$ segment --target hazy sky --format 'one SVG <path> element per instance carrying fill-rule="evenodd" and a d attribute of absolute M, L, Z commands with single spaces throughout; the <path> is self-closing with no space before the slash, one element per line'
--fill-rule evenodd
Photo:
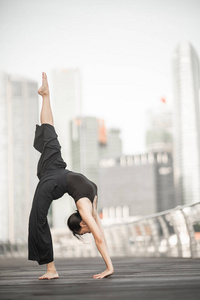
<path fill-rule="evenodd" d="M 145 113 L 147 108 L 158 104 L 161 97 L 166 97 L 168 105 L 173 105 L 172 74 L 172 55 L 178 43 L 186 40 L 191 42 L 198 53 L 200 53 L 200 0 L 70 0 L 36 0 L 32 1 L 22 0 L 0 0 L 0 69 L 10 73 L 22 75 L 40 82 L 41 72 L 44 71 L 50 76 L 52 69 L 80 68 L 82 76 L 84 114 L 105 118 L 107 126 L 121 127 L 124 146 L 124 153 L 132 154 L 144 151 Z"/>

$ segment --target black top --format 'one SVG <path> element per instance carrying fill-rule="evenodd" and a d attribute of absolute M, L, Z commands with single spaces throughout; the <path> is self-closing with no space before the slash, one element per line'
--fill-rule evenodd
<path fill-rule="evenodd" d="M 80 198 L 85 197 L 89 198 L 91 201 L 92 203 L 96 194 L 97 196 L 97 188 L 96 184 L 91 181 L 81 173 L 77 173 L 70 171 L 67 174 L 67 193 L 74 198 L 75 202 L 77 202 Z"/>
<path fill-rule="evenodd" d="M 50 195 L 52 199 L 57 199 L 63 196 L 64 193 L 67 193 L 74 198 L 76 203 L 80 198 L 87 197 L 93 202 L 95 195 L 97 195 L 97 188 L 96 184 L 91 181 L 85 176 L 83 174 L 74 172 L 64 168 L 66 168 L 67 164 L 64 161 L 61 155 L 61 147 L 57 138 L 58 137 L 53 126 L 49 124 L 43 124 L 40 126 L 36 125 L 34 144 L 35 149 L 42 153 L 38 163 L 37 171 L 37 175 L 40 180 L 39 184 L 43 184 L 43 193 L 48 196 Z"/>

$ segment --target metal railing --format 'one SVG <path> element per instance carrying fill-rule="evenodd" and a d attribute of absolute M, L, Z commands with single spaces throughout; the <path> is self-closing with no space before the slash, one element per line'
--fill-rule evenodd
<path fill-rule="evenodd" d="M 111 226 L 105 229 L 110 255 L 117 256 L 121 255 L 128 256 L 153 256 L 157 257 L 161 256 L 172 257 L 200 257 L 200 202 L 188 205 L 180 206 L 173 209 L 159 213 L 144 217 L 136 221 Z"/>
<path fill-rule="evenodd" d="M 23 242 L 10 243 L 10 241 L 3 241 L 5 242 L 0 241 L 0 257 L 5 257 L 3 256 L 10 257 L 24 257 L 27 253 L 27 243 Z"/>
<path fill-rule="evenodd" d="M 104 231 L 109 252 L 111 256 L 126 256 L 167 257 L 190 257 L 195 258 L 200 257 L 200 201 L 189 205 L 179 206 L 173 209 L 140 218 L 139 220 L 120 223 L 108 226 L 104 226 Z M 52 230 L 53 241 L 55 257 L 80 257 L 99 256 L 95 243 L 91 235 L 84 236 L 85 244 L 79 241 L 66 229 L 59 233 Z M 27 244 L 17 243 L 13 245 L 8 242 L 0 243 L 0 256 L 27 256 Z"/>

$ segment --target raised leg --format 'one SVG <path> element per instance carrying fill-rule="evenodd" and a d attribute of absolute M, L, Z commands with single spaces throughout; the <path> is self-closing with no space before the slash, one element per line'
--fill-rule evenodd
<path fill-rule="evenodd" d="M 29 239 L 28 237 L 29 245 L 29 260 L 37 260 L 39 264 L 46 264 L 47 268 L 47 272 L 42 276 L 38 279 L 53 279 L 59 277 L 53 259 L 53 252 L 51 235 L 47 219 L 47 215 L 50 204 L 53 199 L 47 199 L 49 198 L 37 187 L 33 201 L 32 208 L 29 219 Z M 45 123 L 54 126 L 52 110 L 51 111 L 50 97 L 48 83 L 46 73 L 42 72 L 42 86 L 38 89 L 38 94 L 42 96 L 43 100 L 42 104 L 41 115 L 40 113 L 41 124 Z"/>
<path fill-rule="evenodd" d="M 46 72 L 45 74 L 43 71 L 42 76 L 42 86 L 39 88 L 38 93 L 38 94 L 42 96 L 43 99 L 41 112 L 40 116 L 41 124 L 45 123 L 52 124 L 50 125 L 54 126 L 53 116 L 50 101 L 50 96 L 48 84 Z"/>

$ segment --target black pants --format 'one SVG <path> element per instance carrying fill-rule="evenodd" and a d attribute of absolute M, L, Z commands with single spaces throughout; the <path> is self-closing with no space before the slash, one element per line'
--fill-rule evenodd
<path fill-rule="evenodd" d="M 53 126 L 49 124 L 43 124 L 40 126 L 36 124 L 36 129 L 34 142 L 34 146 L 41 154 L 41 156 L 38 165 L 37 173 L 39 180 L 34 196 L 29 219 L 28 232 L 29 230 L 28 239 L 28 259 L 31 260 L 37 261 L 40 265 L 49 263 L 54 260 L 51 234 L 47 219 L 48 210 L 53 200 L 61 197 L 66 191 L 65 181 L 67 170 L 65 170 L 66 164 L 62 159 L 60 151 L 61 147 L 58 141 L 56 132 Z"/>

